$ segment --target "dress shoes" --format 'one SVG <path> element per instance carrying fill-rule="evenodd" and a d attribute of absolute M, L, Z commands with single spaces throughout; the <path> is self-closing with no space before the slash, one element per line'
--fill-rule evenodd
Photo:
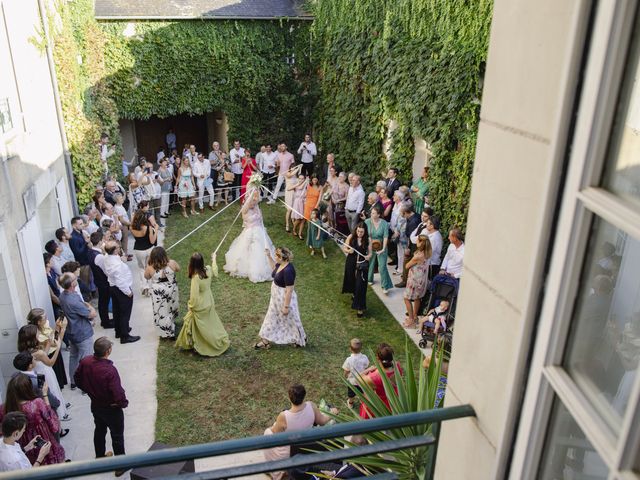
<path fill-rule="evenodd" d="M 120 338 L 120 334 L 116 332 L 115 334 L 115 338 L 117 339 Z M 127 335 L 130 331 L 131 333 L 132 328 L 130 327 L 129 326 L 127 333 Z"/>
<path fill-rule="evenodd" d="M 139 336 L 131 335 L 127 335 L 129 336 L 120 339 L 120 343 L 122 344 L 133 343 L 138 341 L 142 338 Z"/>
<path fill-rule="evenodd" d="M 402 282 L 394 285 L 396 286 L 394 287 L 399 288 L 404 288 L 406 287 L 406 283 L 404 282 Z"/>
<path fill-rule="evenodd" d="M 112 322 L 108 323 L 103 323 L 101 324 L 102 328 L 107 329 L 115 328 L 114 327 L 114 323 Z"/>

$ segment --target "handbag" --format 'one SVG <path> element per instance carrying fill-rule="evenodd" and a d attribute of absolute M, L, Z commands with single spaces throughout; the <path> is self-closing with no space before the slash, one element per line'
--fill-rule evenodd
<path fill-rule="evenodd" d="M 229 172 L 225 171 L 223 175 L 224 181 L 227 182 L 233 182 L 235 179 L 235 175 L 231 172 Z"/>
<path fill-rule="evenodd" d="M 356 262 L 356 271 L 368 271 L 369 267 L 369 261 L 367 260 L 362 260 L 364 261 Z"/>

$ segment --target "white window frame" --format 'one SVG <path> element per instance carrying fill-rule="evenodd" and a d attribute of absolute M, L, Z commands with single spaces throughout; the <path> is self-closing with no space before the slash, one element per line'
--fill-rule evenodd
<path fill-rule="evenodd" d="M 7 98 L 9 102 L 9 108 L 12 121 L 12 128 L 4 132 L 0 132 L 0 160 L 6 160 L 13 155 L 13 150 L 7 146 L 26 131 L 24 123 L 24 119 L 20 94 L 16 80 L 15 69 L 15 65 L 7 23 L 4 7 L 0 1 L 0 35 L 5 36 L 11 66 L 10 71 L 6 72 L 10 77 L 14 84 L 14 88 L 15 92 L 7 92 Z"/>
<path fill-rule="evenodd" d="M 619 94 L 639 0 L 598 1 L 592 28 L 585 73 L 569 162 L 569 167 L 563 191 L 558 227 L 553 240 L 553 254 L 545 287 L 545 295 L 536 332 L 536 340 L 509 477 L 515 480 L 537 478 L 554 399 L 560 400 L 610 470 L 609 480 L 640 479 L 631 469 L 638 460 L 640 443 L 640 373 L 636 377 L 628 408 L 617 437 L 561 365 L 565 351 L 576 297 L 593 219 L 600 218 L 640 240 L 640 211 L 626 203 L 623 199 L 599 187 Z"/>

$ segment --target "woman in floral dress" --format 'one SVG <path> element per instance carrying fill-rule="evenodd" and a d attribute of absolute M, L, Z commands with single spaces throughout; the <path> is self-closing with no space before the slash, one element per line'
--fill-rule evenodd
<path fill-rule="evenodd" d="M 260 340 L 253 347 L 257 349 L 268 349 L 272 343 L 282 345 L 292 345 L 302 347 L 306 346 L 306 335 L 302 325 L 298 308 L 297 296 L 294 288 L 296 273 L 291 261 L 292 255 L 291 251 L 281 246 L 275 250 L 275 263 L 269 249 L 265 249 L 265 254 L 273 270 L 272 274 L 273 278 L 270 301 L 268 309 L 259 332 Z"/>
<path fill-rule="evenodd" d="M 144 271 L 144 277 L 152 282 L 150 287 L 154 319 L 154 323 L 159 329 L 160 338 L 175 339 L 175 322 L 179 313 L 179 295 L 176 274 L 180 268 L 177 262 L 169 258 L 163 247 L 154 247 L 149 256 L 148 264 Z"/>
<path fill-rule="evenodd" d="M 10 380 L 7 386 L 6 401 L 0 410 L 0 422 L 8 412 L 23 412 L 27 417 L 27 423 L 24 435 L 17 441 L 23 449 L 38 435 L 51 444 L 50 450 L 43 460 L 41 465 L 50 465 L 65 462 L 65 450 L 57 439 L 60 431 L 60 422 L 50 405 L 47 397 L 48 385 L 43 386 L 43 398 L 38 397 L 33 390 L 31 379 L 25 375 L 17 375 Z M 34 448 L 24 452 L 32 465 L 37 460 L 39 449 Z"/>
<path fill-rule="evenodd" d="M 424 296 L 427 288 L 430 256 L 432 256 L 432 249 L 431 244 L 426 234 L 419 234 L 417 241 L 417 248 L 412 258 L 407 262 L 406 267 L 408 271 L 407 283 L 405 288 L 404 299 L 408 314 L 407 319 L 404 324 L 407 329 L 416 326 L 416 319 L 420 306 L 421 300 Z"/>
<path fill-rule="evenodd" d="M 195 215 L 200 213 L 195 211 L 195 195 L 196 187 L 189 161 L 187 157 L 182 158 L 182 164 L 178 171 L 176 188 L 177 194 L 181 204 L 184 218 L 188 217 L 186 210 L 187 199 L 190 200 L 191 208 L 191 214 Z"/>

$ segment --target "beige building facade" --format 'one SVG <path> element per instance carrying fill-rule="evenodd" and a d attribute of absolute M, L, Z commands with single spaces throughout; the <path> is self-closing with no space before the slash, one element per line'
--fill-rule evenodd
<path fill-rule="evenodd" d="M 640 376 L 636 375 L 640 353 L 640 111 L 639 58 L 640 22 L 637 1 L 594 2 L 577 0 L 495 0 L 466 240 L 465 269 L 462 278 L 445 406 L 471 403 L 478 417 L 443 423 L 436 470 L 436 479 L 638 479 L 640 432 Z"/>
<path fill-rule="evenodd" d="M 17 330 L 26 322 L 26 315 L 31 307 L 41 307 L 47 309 L 50 320 L 53 316 L 42 256 L 44 242 L 54 238 L 54 231 L 61 226 L 69 227 L 73 211 L 73 192 L 69 182 L 68 160 L 65 156 L 63 127 L 59 114 L 54 71 L 48 51 L 36 45 L 42 40 L 41 2 L 35 0 L 1 0 L 0 5 L 0 126 L 0 376 L 6 380 L 14 370 L 11 363 L 16 351 Z M 0 394 L 4 397 L 4 382 L 0 382 Z"/>

